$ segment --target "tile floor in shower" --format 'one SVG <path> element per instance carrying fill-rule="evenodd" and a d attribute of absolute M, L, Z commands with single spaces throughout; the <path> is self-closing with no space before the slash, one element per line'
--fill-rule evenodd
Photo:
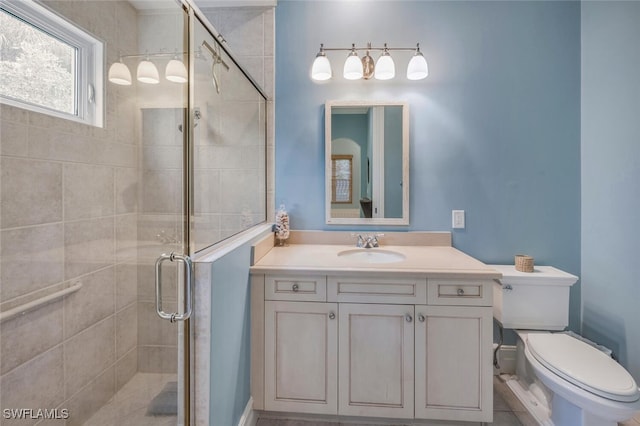
<path fill-rule="evenodd" d="M 138 373 L 113 396 L 110 401 L 85 422 L 83 426 L 175 426 L 178 418 L 174 415 L 162 415 L 154 416 L 147 413 L 151 402 L 165 387 L 167 383 L 176 381 L 176 374 Z"/>
<path fill-rule="evenodd" d="M 538 424 L 508 387 L 498 377 L 494 377 L 494 419 L 492 423 L 485 423 L 485 425 L 500 426 L 538 426 Z M 260 417 L 256 426 L 366 426 L 382 425 L 380 423 L 355 423 L 351 422 L 347 423 L 331 422 L 309 421 L 264 417 Z M 479 425 L 481 423 L 463 422 L 450 422 L 436 423 L 426 423 L 428 424 L 454 426 L 458 425 L 465 426 Z M 403 422 L 392 426 L 404 426 Z"/>

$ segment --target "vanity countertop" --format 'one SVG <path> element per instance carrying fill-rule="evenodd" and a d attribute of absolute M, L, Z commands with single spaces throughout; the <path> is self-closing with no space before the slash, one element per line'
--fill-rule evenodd
<path fill-rule="evenodd" d="M 383 246 L 379 248 L 363 249 L 358 250 L 375 252 L 376 250 L 390 251 L 404 255 L 405 259 L 391 263 L 370 263 L 351 258 L 338 256 L 338 253 L 348 250 L 355 250 L 354 246 L 313 244 L 292 244 L 284 247 L 273 247 L 251 267 L 251 272 L 255 274 L 290 274 L 303 272 L 308 273 L 328 275 L 337 274 L 344 275 L 368 273 L 374 273 L 378 276 L 395 276 L 399 274 L 418 275 L 433 278 L 498 279 L 502 276 L 500 272 L 470 256 L 450 246 Z"/>

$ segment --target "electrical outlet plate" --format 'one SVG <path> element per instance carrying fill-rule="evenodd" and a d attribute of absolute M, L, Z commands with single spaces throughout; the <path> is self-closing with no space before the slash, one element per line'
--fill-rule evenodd
<path fill-rule="evenodd" d="M 465 211 L 463 210 L 452 210 L 452 228 L 455 229 L 464 229 L 465 227 Z"/>

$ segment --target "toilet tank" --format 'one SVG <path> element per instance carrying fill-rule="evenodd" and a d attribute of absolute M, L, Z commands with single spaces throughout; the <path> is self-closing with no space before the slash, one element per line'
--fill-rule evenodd
<path fill-rule="evenodd" d="M 494 317 L 504 328 L 515 329 L 554 330 L 564 330 L 568 324 L 570 287 L 577 281 L 578 277 L 550 266 L 536 266 L 531 273 L 517 271 L 513 265 L 489 265 L 502 273 L 503 277 L 494 283 L 493 300 L 493 307 Z"/>

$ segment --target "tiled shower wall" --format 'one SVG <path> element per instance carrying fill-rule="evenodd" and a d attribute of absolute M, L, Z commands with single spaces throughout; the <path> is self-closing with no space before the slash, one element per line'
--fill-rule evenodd
<path fill-rule="evenodd" d="M 237 7 L 235 8 L 206 8 L 202 10 L 205 15 L 225 40 L 225 44 L 234 56 L 262 88 L 267 96 L 267 185 L 267 221 L 273 221 L 275 210 L 275 145 L 274 140 L 275 118 L 274 113 L 275 57 L 275 7 Z"/>
<path fill-rule="evenodd" d="M 0 301 L 5 306 L 57 290 L 71 283 L 80 282 L 84 285 L 79 291 L 15 318 L 3 322 L 0 327 L 0 406 L 8 408 L 67 408 L 72 415 L 66 424 L 80 424 L 113 395 L 137 370 L 137 253 L 136 249 L 138 149 L 135 116 L 135 91 L 106 83 L 106 128 L 97 128 L 2 105 L 1 118 L 1 272 Z M 137 12 L 126 2 L 45 1 L 51 8 L 105 41 L 107 64 L 116 61 L 119 52 L 137 52 Z M 20 420 L 18 424 L 25 425 L 30 421 Z M 2 424 L 13 424 L 3 418 Z"/>

